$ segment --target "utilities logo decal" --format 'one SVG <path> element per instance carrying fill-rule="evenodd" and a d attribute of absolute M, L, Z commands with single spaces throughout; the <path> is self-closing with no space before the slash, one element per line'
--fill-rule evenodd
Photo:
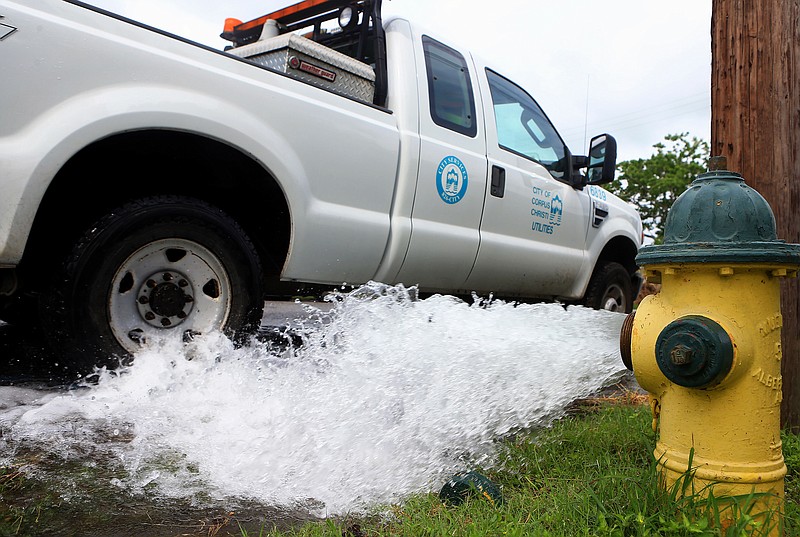
<path fill-rule="evenodd" d="M 460 159 L 454 156 L 446 156 L 440 163 L 437 170 L 436 180 L 438 194 L 445 203 L 452 204 L 458 203 L 465 196 L 468 185 L 468 173 L 466 167 Z"/>
<path fill-rule="evenodd" d="M 554 225 L 560 225 L 562 220 L 563 212 L 563 204 L 559 196 L 556 194 L 551 203 L 550 212 L 550 223 Z"/>
<path fill-rule="evenodd" d="M 562 224 L 563 214 L 563 201 L 558 194 L 548 190 L 537 187 L 532 187 L 531 212 L 532 219 L 531 230 L 537 232 L 549 235 L 553 235 Z"/>

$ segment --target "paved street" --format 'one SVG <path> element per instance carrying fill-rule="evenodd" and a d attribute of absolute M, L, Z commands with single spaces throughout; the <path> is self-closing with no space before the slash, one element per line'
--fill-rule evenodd
<path fill-rule="evenodd" d="M 53 365 L 53 360 L 48 359 L 42 350 L 42 342 L 34 338 L 24 336 L 23 331 L 16 327 L 0 322 L 0 385 L 17 385 L 30 382 L 41 383 L 63 384 L 63 379 L 58 379 L 58 367 Z M 332 308 L 333 304 L 321 302 L 297 303 L 293 301 L 267 301 L 265 307 L 262 322 L 261 333 L 264 337 L 274 339 L 280 343 L 286 328 L 299 328 L 301 319 L 312 325 L 305 328 L 313 327 L 314 321 L 309 319 L 308 307 L 310 307 L 326 312 Z"/>

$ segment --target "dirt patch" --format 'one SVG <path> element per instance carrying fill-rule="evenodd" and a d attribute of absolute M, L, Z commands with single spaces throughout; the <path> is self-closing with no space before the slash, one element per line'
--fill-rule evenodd
<path fill-rule="evenodd" d="M 573 401 L 567 408 L 567 413 L 572 415 L 586 413 L 608 404 L 632 406 L 646 405 L 649 404 L 649 396 L 647 392 L 639 386 L 633 373 L 629 371 L 625 371 L 620 375 L 619 379 L 600 390 L 596 393 L 584 398 L 580 398 Z"/>

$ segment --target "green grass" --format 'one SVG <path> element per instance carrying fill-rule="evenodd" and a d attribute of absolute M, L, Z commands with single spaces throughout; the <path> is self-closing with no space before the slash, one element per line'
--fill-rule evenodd
<path fill-rule="evenodd" d="M 316 536 L 355 537 L 378 536 L 543 536 L 652 537 L 705 536 L 743 537 L 765 533 L 764 523 L 751 517 L 753 497 L 738 498 L 735 505 L 704 495 L 680 494 L 680 486 L 668 491 L 662 490 L 652 453 L 655 442 L 648 405 L 604 403 L 561 420 L 545 431 L 504 441 L 500 468 L 494 470 L 478 469 L 502 489 L 504 503 L 496 507 L 476 494 L 457 506 L 444 504 L 436 494 L 421 494 L 408 499 L 403 505 L 388 508 L 390 515 L 377 515 L 360 520 L 345 520 L 311 523 L 289 532 L 240 529 L 242 537 Z M 800 536 L 800 481 L 800 436 L 784 434 L 784 448 L 789 474 L 786 479 L 785 536 Z M 737 510 L 734 523 L 726 522 L 732 510 Z"/>
<path fill-rule="evenodd" d="M 373 515 L 290 525 L 274 531 L 270 522 L 261 523 L 259 512 L 225 514 L 218 522 L 208 513 L 204 524 L 180 531 L 176 525 L 174 534 L 261 537 L 468 536 L 656 537 L 701 536 L 743 537 L 759 534 L 759 522 L 750 516 L 747 497 L 739 499 L 737 522 L 729 526 L 724 522 L 731 502 L 661 490 L 652 453 L 655 442 L 649 407 L 631 400 L 586 403 L 548 429 L 505 439 L 500 445 L 500 463 L 491 468 L 475 468 L 500 488 L 504 502 L 496 506 L 479 495 L 470 495 L 459 506 L 442 502 L 436 493 L 414 495 L 400 505 L 379 508 Z M 85 534 L 112 536 L 122 520 L 128 518 L 125 535 L 131 534 L 144 518 L 156 518 L 150 507 L 144 506 L 138 519 L 130 518 L 124 505 L 131 501 L 114 495 L 112 491 L 103 491 L 99 498 L 83 498 L 83 508 L 94 512 L 94 520 L 82 520 L 78 513 L 81 506 L 68 505 L 50 488 L 11 468 L 0 468 L 0 535 L 40 535 L 46 521 L 68 534 L 68 527 L 90 529 Z M 800 536 L 800 436 L 784 433 L 783 438 L 784 454 L 789 471 L 786 479 L 785 536 Z M 140 526 L 141 535 L 151 535 L 145 526 Z M 97 478 L 94 485 L 95 491 L 105 479 Z M 173 505 L 174 515 L 182 508 Z"/>

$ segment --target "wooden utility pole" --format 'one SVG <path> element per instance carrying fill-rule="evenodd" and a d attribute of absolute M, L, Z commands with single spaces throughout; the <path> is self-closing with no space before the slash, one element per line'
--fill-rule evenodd
<path fill-rule="evenodd" d="M 800 243 L 800 0 L 712 0 L 711 42 L 712 54 L 712 107 L 711 154 L 727 157 L 728 169 L 742 174 L 747 184 L 757 190 L 770 204 L 776 217 L 778 238 L 791 243 Z M 782 364 L 783 386 L 782 424 L 800 432 L 800 287 L 796 278 L 782 283 L 782 307 L 783 317 L 782 340 L 783 360 Z"/>

